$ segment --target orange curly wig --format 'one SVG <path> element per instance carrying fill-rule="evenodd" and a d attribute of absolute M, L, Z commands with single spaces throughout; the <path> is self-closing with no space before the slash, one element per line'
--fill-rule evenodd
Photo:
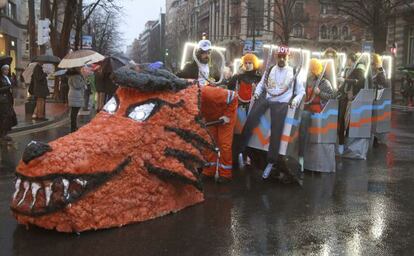
<path fill-rule="evenodd" d="M 255 70 L 259 69 L 260 65 L 259 60 L 256 55 L 255 55 L 251 53 L 248 53 L 244 55 L 241 60 L 243 69 L 246 70 L 245 64 L 243 64 L 247 61 L 252 62 L 254 70 Z"/>

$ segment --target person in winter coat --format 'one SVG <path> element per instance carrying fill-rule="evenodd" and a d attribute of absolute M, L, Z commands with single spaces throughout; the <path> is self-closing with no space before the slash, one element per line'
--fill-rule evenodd
<path fill-rule="evenodd" d="M 338 79 L 338 82 L 344 84 L 339 91 L 339 104 L 338 127 L 338 138 L 339 140 L 338 151 L 341 155 L 344 150 L 345 139 L 349 124 L 347 122 L 349 114 L 347 112 L 348 106 L 356 96 L 360 90 L 364 88 L 365 82 L 365 75 L 366 67 L 364 63 L 360 62 L 357 63 L 358 59 L 358 54 L 350 54 L 349 57 L 348 69 L 345 72 L 345 78 Z"/>
<path fill-rule="evenodd" d="M 13 108 L 13 98 L 11 90 L 12 86 L 11 82 L 8 76 L 9 72 L 9 65 L 4 64 L 1 66 L 0 85 L 0 139 L 4 141 L 9 141 L 12 139 L 6 135 L 13 126 L 17 125 L 17 120 L 16 115 Z"/>
<path fill-rule="evenodd" d="M 320 113 L 328 101 L 332 99 L 336 98 L 336 92 L 332 88 L 332 86 L 329 80 L 325 78 L 324 74 L 322 74 L 323 70 L 323 65 L 319 60 L 315 59 L 310 59 L 310 76 L 306 87 L 305 106 L 304 110 L 302 114 L 302 118 L 300 126 L 299 153 L 299 161 L 303 167 L 303 157 L 306 152 L 306 148 L 308 141 L 309 136 L 308 129 L 310 125 L 312 113 Z"/>
<path fill-rule="evenodd" d="M 31 87 L 29 92 L 36 98 L 36 105 L 35 112 L 33 116 L 35 120 L 44 121 L 46 120 L 45 115 L 45 110 L 46 98 L 49 94 L 49 91 L 47 81 L 47 75 L 43 70 L 43 66 L 42 68 L 43 63 L 39 62 L 38 62 L 35 67 L 33 71 L 30 88 Z"/>
<path fill-rule="evenodd" d="M 198 80 L 199 84 L 202 86 L 209 84 L 212 80 L 219 81 L 220 76 L 216 70 L 211 65 L 211 54 L 212 46 L 210 41 L 204 39 L 199 41 L 196 52 L 196 56 L 197 60 L 193 60 L 192 62 L 188 62 L 181 71 L 179 71 L 176 75 L 181 78 Z"/>
<path fill-rule="evenodd" d="M 68 98 L 68 105 L 70 108 L 71 129 L 71 133 L 77 130 L 77 116 L 79 112 L 80 108 L 84 107 L 84 93 L 87 87 L 86 82 L 80 72 L 80 68 L 69 69 L 67 73 L 69 89 Z"/>

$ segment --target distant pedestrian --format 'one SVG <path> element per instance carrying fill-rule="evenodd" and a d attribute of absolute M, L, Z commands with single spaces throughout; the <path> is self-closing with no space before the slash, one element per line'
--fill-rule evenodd
<path fill-rule="evenodd" d="M 8 76 L 10 70 L 9 65 L 1 65 L 0 88 L 0 139 L 4 141 L 10 141 L 11 139 L 7 134 L 13 126 L 17 125 L 17 119 L 16 114 L 13 108 L 13 97 L 11 89 L 12 89 L 12 84 L 10 79 Z"/>
<path fill-rule="evenodd" d="M 45 110 L 46 98 L 49 94 L 49 91 L 47 81 L 47 75 L 43 70 L 43 66 L 42 68 L 43 63 L 39 62 L 40 63 L 37 63 L 33 71 L 30 88 L 30 93 L 35 96 L 36 101 L 36 105 L 35 112 L 33 116 L 35 120 L 43 121 L 47 120 L 45 117 Z"/>
<path fill-rule="evenodd" d="M 71 128 L 71 132 L 77 131 L 77 118 L 80 108 L 84 107 L 84 94 L 87 87 L 86 82 L 83 76 L 81 75 L 80 68 L 75 68 L 67 71 L 69 89 L 68 98 L 68 105 L 71 109 L 70 110 Z"/>
<path fill-rule="evenodd" d="M 68 102 L 68 94 L 69 90 L 68 81 L 67 75 L 66 74 L 60 77 L 60 97 L 63 102 L 66 103 Z"/>
<path fill-rule="evenodd" d="M 414 87 L 414 83 L 409 74 L 405 74 L 407 75 L 401 80 L 401 94 L 403 97 L 403 104 L 407 106 L 411 106 L 413 105 Z"/>

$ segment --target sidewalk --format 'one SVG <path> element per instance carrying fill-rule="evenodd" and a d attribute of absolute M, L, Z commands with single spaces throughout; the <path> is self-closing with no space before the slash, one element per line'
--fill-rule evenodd
<path fill-rule="evenodd" d="M 45 126 L 55 122 L 59 121 L 68 116 L 68 108 L 64 103 L 46 102 L 46 118 L 49 120 L 43 121 L 38 121 L 32 120 L 32 115 L 30 114 L 26 115 L 25 110 L 25 103 L 22 101 L 17 101 L 15 105 L 14 109 L 16 113 L 18 122 L 17 126 L 12 128 L 11 134 L 17 132 L 28 130 Z"/>

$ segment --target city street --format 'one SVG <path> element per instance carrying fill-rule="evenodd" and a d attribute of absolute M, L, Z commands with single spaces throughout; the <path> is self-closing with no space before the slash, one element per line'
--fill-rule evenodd
<path fill-rule="evenodd" d="M 392 130 L 388 147 L 382 146 L 371 150 L 367 161 L 337 159 L 337 172 L 332 174 L 306 173 L 303 187 L 273 183 L 265 183 L 261 180 L 260 173 L 252 170 L 234 172 L 236 177 L 230 185 L 217 185 L 211 182 L 204 185 L 205 202 L 170 215 L 149 221 L 106 230 L 92 231 L 78 234 L 65 234 L 32 227 L 18 226 L 9 209 L 9 204 L 13 189 L 14 169 L 21 156 L 23 147 L 32 139 L 50 141 L 66 134 L 69 129 L 67 122 L 60 122 L 46 130 L 33 133 L 27 132 L 13 135 L 14 142 L 12 146 L 1 145 L 0 192 L 0 247 L 2 256 L 17 255 L 212 255 L 411 255 L 414 248 L 414 235 L 412 229 L 414 221 L 414 185 L 414 114 L 395 110 L 392 117 Z"/>

